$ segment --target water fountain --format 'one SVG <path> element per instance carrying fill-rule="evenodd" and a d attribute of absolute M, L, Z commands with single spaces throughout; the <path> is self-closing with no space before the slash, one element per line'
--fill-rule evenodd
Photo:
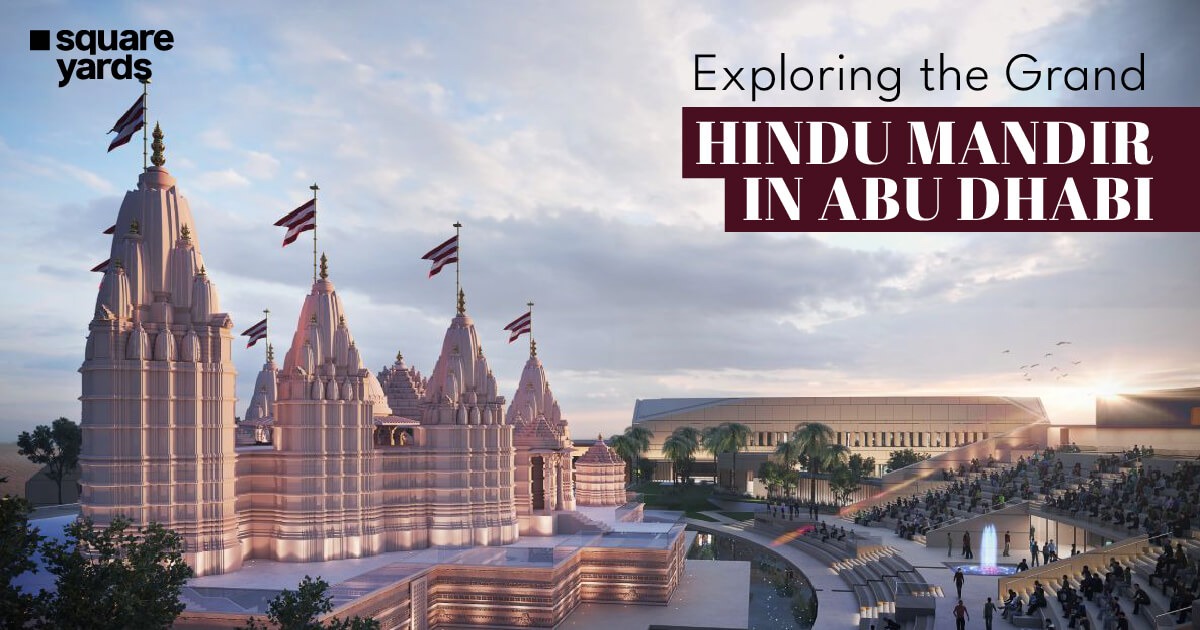
<path fill-rule="evenodd" d="M 955 567 L 970 575 L 988 575 L 992 576 L 1009 575 L 1015 573 L 1015 567 L 997 565 L 997 540 L 995 524 L 986 524 L 983 529 L 980 538 L 979 559 L 979 565 L 963 565 Z"/>
<path fill-rule="evenodd" d="M 981 537 L 980 560 L 980 571 L 985 574 L 995 574 L 997 569 L 996 550 L 996 530 L 994 524 L 989 524 L 984 527 Z"/>

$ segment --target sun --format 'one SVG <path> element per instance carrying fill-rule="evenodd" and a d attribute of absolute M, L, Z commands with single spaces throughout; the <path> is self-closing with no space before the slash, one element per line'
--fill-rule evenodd
<path fill-rule="evenodd" d="M 1092 385 L 1092 393 L 1098 398 L 1113 398 L 1119 395 L 1125 389 L 1120 385 L 1112 381 L 1102 381 Z"/>

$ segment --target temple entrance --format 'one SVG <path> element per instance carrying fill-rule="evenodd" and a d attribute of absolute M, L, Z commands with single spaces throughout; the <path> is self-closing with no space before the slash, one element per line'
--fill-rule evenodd
<path fill-rule="evenodd" d="M 545 510 L 544 482 L 544 458 L 540 456 L 535 456 L 531 458 L 530 473 L 530 490 L 533 510 Z"/>

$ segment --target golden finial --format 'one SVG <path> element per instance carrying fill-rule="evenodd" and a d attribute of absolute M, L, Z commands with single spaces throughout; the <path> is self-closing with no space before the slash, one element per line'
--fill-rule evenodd
<path fill-rule="evenodd" d="M 153 140 L 151 147 L 153 151 L 151 162 L 157 167 L 161 167 L 165 164 L 166 160 L 163 153 L 166 147 L 162 142 L 164 135 L 157 121 L 154 130 L 152 134 Z"/>
<path fill-rule="evenodd" d="M 319 277 L 323 280 L 327 279 L 328 276 L 327 259 L 326 255 L 323 252 L 320 259 L 320 272 Z"/>
<path fill-rule="evenodd" d="M 200 277 L 201 276 L 205 276 L 206 274 L 206 268 L 203 264 L 199 272 Z"/>
<path fill-rule="evenodd" d="M 403 362 L 403 358 L 402 353 L 398 350 L 396 357 L 396 361 L 397 363 L 401 363 Z"/>
<path fill-rule="evenodd" d="M 459 316 L 465 315 L 465 295 L 461 287 L 458 292 L 457 311 Z"/>
<path fill-rule="evenodd" d="M 190 228 L 186 224 L 181 227 L 180 235 L 182 239 L 186 241 L 186 240 L 190 240 Z"/>
<path fill-rule="evenodd" d="M 310 323 L 316 324 L 318 321 L 317 317 L 315 313 L 313 313 L 310 318 Z"/>
<path fill-rule="evenodd" d="M 123 268 L 123 264 L 121 259 L 113 259 L 112 264 L 114 267 L 119 268 Z"/>
<path fill-rule="evenodd" d="M 597 440 L 601 442 L 603 442 L 603 436 L 601 432 L 598 436 Z"/>
<path fill-rule="evenodd" d="M 135 235 L 140 234 L 140 226 L 138 220 L 133 220 L 130 225 L 129 233 Z"/>
<path fill-rule="evenodd" d="M 344 314 L 340 314 L 342 315 L 339 315 L 339 326 L 344 327 L 346 326 L 346 320 Z"/>
<path fill-rule="evenodd" d="M 530 347 L 530 351 L 531 357 L 537 357 L 536 341 L 531 340 Z"/>
<path fill-rule="evenodd" d="M 267 361 L 270 362 L 274 360 L 274 355 L 273 344 L 267 343 Z"/>

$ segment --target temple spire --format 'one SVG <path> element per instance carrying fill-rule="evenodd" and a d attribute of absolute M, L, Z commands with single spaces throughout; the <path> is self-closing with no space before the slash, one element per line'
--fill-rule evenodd
<path fill-rule="evenodd" d="M 530 358 L 536 357 L 536 344 L 534 338 L 532 323 L 532 308 L 535 304 L 531 301 L 527 303 L 529 315 L 529 331 L 530 353 Z"/>
<path fill-rule="evenodd" d="M 317 253 L 317 244 L 316 201 L 319 188 L 318 184 L 315 182 L 309 187 L 313 194 L 313 199 L 314 203 L 313 212 L 313 226 L 312 230 L 313 238 L 313 281 L 316 282 L 317 278 L 317 270 L 318 266 Z"/>
<path fill-rule="evenodd" d="M 148 86 L 151 82 L 150 78 L 146 78 L 141 80 L 143 87 L 142 110 L 143 121 L 148 120 Z M 147 157 L 147 145 L 148 141 L 147 136 L 147 128 L 144 122 L 142 126 L 143 136 L 143 171 L 148 170 Z"/>
<path fill-rule="evenodd" d="M 465 301 L 460 279 L 461 265 L 461 260 L 462 256 L 461 251 L 461 222 L 457 221 L 453 225 L 456 229 L 456 234 L 455 241 L 457 250 L 455 258 L 456 274 L 457 312 L 460 316 L 465 314 Z"/>
<path fill-rule="evenodd" d="M 151 145 L 153 152 L 150 161 L 157 167 L 161 167 L 165 164 L 166 160 L 164 155 L 165 147 L 163 140 L 164 135 L 158 122 L 156 122 L 153 134 L 154 141 Z"/>

